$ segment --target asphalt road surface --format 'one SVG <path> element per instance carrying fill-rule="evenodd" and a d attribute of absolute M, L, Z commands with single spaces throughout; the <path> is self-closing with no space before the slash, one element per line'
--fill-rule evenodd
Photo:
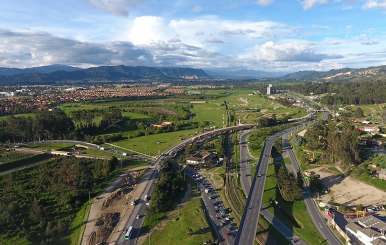
<path fill-rule="evenodd" d="M 296 126 L 291 129 L 277 133 L 266 140 L 254 178 L 248 195 L 248 199 L 240 226 L 238 235 L 235 244 L 250 245 L 254 244 L 254 241 L 257 228 L 258 219 L 262 205 L 262 200 L 269 161 L 269 157 L 274 141 L 283 136 L 288 139 L 288 132 L 302 128 L 311 125 L 316 122 L 314 121 Z M 305 187 L 306 193 L 304 196 L 306 206 L 313 221 L 321 234 L 329 244 L 341 244 L 328 227 L 326 223 L 320 214 L 318 208 L 312 199 L 312 195 L 308 187 Z M 264 208 L 260 213 L 294 244 L 307 244 L 302 240 L 291 230 L 274 217 Z M 297 165 L 296 171 L 299 169 L 297 162 L 292 162 L 295 158 L 291 149 L 287 149 L 290 158 L 293 165 Z M 243 188 L 248 186 L 248 180 L 242 181 Z M 247 154 L 244 152 L 239 156 L 247 158 Z M 326 112 L 322 119 L 326 119 L 328 114 Z M 246 138 L 241 142 L 245 144 Z M 243 178 L 248 176 L 247 175 L 242 175 Z"/>

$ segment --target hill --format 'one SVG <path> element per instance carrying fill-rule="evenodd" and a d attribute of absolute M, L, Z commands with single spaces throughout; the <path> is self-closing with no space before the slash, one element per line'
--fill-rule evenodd
<path fill-rule="evenodd" d="M 47 73 L 41 73 L 33 72 L 35 73 L 18 74 L 7 76 L 0 76 L 0 83 L 5 83 L 10 84 L 14 83 L 23 84 L 49 84 L 66 81 L 115 81 L 120 80 L 157 79 L 180 79 L 183 77 L 197 76 L 199 78 L 205 78 L 209 77 L 203 70 L 190 68 L 160 68 L 140 66 L 134 67 L 121 65 L 119 66 L 104 66 L 72 71 L 66 71 L 60 70 Z"/>
<path fill-rule="evenodd" d="M 313 71 L 301 71 L 289 74 L 280 78 L 284 79 L 291 79 L 305 81 L 326 81 L 337 82 L 356 81 L 360 82 L 361 81 L 375 80 L 386 79 L 386 66 L 379 66 L 377 67 L 372 67 L 356 69 L 347 68 L 339 69 L 335 69 L 328 71 L 323 72 Z"/>
<path fill-rule="evenodd" d="M 55 64 L 53 65 L 45 66 L 28 68 L 22 69 L 16 68 L 12 68 L 0 67 L 0 76 L 7 76 L 19 74 L 34 73 L 48 73 L 61 70 L 64 71 L 70 71 L 81 70 L 82 68 L 75 67 L 63 65 L 59 65 Z"/>

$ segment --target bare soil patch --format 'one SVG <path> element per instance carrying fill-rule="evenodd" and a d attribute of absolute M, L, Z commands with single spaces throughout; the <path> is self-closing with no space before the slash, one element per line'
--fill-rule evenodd
<path fill-rule="evenodd" d="M 326 194 L 321 197 L 321 201 L 329 203 L 332 194 L 334 198 L 335 203 L 339 205 L 342 204 L 350 207 L 354 207 L 360 204 L 365 206 L 379 204 L 384 204 L 386 197 L 386 192 L 385 192 L 365 183 L 362 182 L 350 176 L 345 175 L 343 178 L 338 176 L 332 171 L 327 169 L 327 167 L 321 167 L 312 170 L 321 176 L 319 177 L 326 188 L 331 190 L 331 194 Z"/>
<path fill-rule="evenodd" d="M 298 135 L 304 137 L 304 136 L 307 131 L 307 129 L 304 129 L 304 130 L 298 133 Z"/>
<path fill-rule="evenodd" d="M 261 109 L 261 111 L 259 112 L 264 113 L 268 111 L 268 109 L 267 109 Z"/>
<path fill-rule="evenodd" d="M 128 173 L 121 181 L 118 185 L 116 190 L 105 200 L 103 207 L 101 210 L 101 215 L 99 219 L 95 221 L 95 226 L 97 226 L 97 237 L 96 242 L 105 243 L 109 237 L 113 230 L 120 220 L 125 204 L 126 199 L 127 199 L 130 192 L 134 189 L 135 183 L 136 178 L 142 173 L 138 171 L 134 171 Z"/>

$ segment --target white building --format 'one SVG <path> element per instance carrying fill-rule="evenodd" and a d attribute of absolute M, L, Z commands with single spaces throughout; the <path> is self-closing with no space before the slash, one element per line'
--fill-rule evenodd
<path fill-rule="evenodd" d="M 358 220 L 358 223 L 350 223 L 346 225 L 346 231 L 353 236 L 366 245 L 386 245 L 386 239 L 385 235 L 386 229 L 386 223 L 379 219 L 373 216 L 368 216 Z"/>
<path fill-rule="evenodd" d="M 212 160 L 213 156 L 212 155 L 209 151 L 204 150 L 196 153 L 191 157 L 186 160 L 187 164 L 197 164 L 204 163 L 208 161 Z"/>
<path fill-rule="evenodd" d="M 267 86 L 267 95 L 273 94 L 272 93 L 272 84 L 269 84 L 268 88 Z"/>

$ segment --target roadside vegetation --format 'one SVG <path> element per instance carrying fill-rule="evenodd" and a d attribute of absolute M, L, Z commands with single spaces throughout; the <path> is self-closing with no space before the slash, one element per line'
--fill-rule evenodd
<path fill-rule="evenodd" d="M 144 223 L 140 233 L 147 233 L 164 219 L 166 218 L 167 214 L 171 211 L 176 207 L 176 203 L 180 203 L 185 194 L 187 190 L 187 184 L 184 180 L 184 175 L 182 171 L 173 169 L 172 165 L 172 161 L 170 158 L 162 163 L 163 167 L 161 174 L 158 181 L 154 186 L 152 191 L 150 205 L 148 208 Z"/>
<path fill-rule="evenodd" d="M 16 241 L 25 244 L 68 244 L 70 241 L 70 235 L 74 230 L 70 228 L 78 211 L 82 209 L 83 204 L 88 200 L 88 193 L 98 192 L 100 188 L 104 188 L 103 183 L 116 173 L 112 171 L 118 163 L 116 159 L 102 160 L 79 159 L 72 157 L 62 157 L 8 174 L 0 176 L 0 214 L 0 227 L 2 244 L 14 244 Z"/>
<path fill-rule="evenodd" d="M 276 216 L 288 227 L 296 233 L 309 244 L 321 244 L 324 240 L 310 218 L 303 200 L 298 200 L 291 202 L 285 200 L 280 193 L 276 180 L 271 176 L 278 175 L 280 170 L 280 166 L 276 165 L 269 165 L 263 198 L 263 204 Z M 278 203 L 277 206 L 273 200 L 276 200 Z"/>
<path fill-rule="evenodd" d="M 217 240 L 216 235 L 212 226 L 206 214 L 204 205 L 202 199 L 196 198 L 188 202 L 183 208 L 179 210 L 179 216 L 177 212 L 174 216 L 169 218 L 169 220 L 167 224 L 162 230 L 158 230 L 152 233 L 150 239 L 150 243 L 149 242 L 149 237 L 148 236 L 144 242 L 144 244 L 153 244 L 161 245 L 166 244 L 185 244 L 189 245 L 202 244 L 203 240 L 208 240 L 213 243 Z M 173 221 L 174 218 L 178 219 L 175 221 Z"/>

